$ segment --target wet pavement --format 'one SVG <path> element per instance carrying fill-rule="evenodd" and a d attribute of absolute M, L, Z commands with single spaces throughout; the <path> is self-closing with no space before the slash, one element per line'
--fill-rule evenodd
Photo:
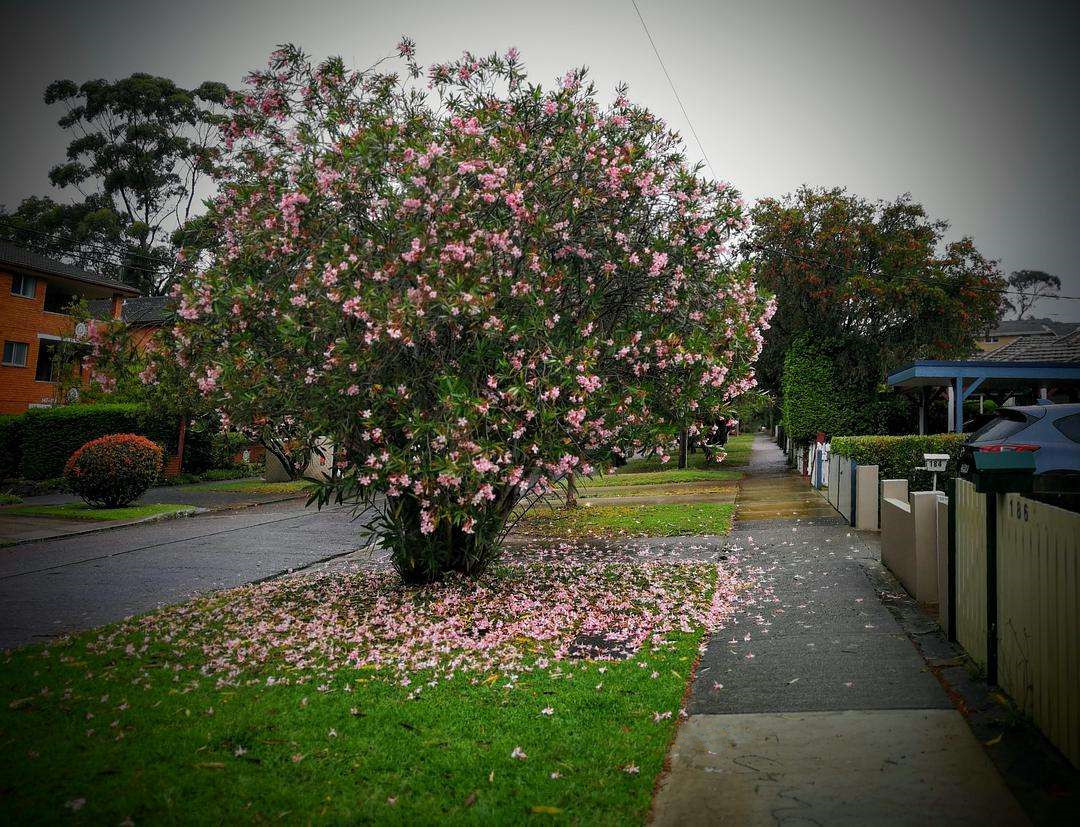
<path fill-rule="evenodd" d="M 188 518 L 133 526 L 87 535 L 0 548 L 0 649 L 40 641 L 56 636 L 97 626 L 219 589 L 237 586 L 350 554 L 369 543 L 362 519 L 352 521 L 350 511 L 339 507 L 320 511 L 292 501 L 246 509 L 215 512 Z"/>
<path fill-rule="evenodd" d="M 964 720 L 892 614 L 880 601 L 867 571 L 880 570 L 876 535 L 853 531 L 805 480 L 787 469 L 782 453 L 770 441 L 759 437 L 738 498 L 736 527 L 727 540 L 727 553 L 740 558 L 740 565 L 759 571 L 759 601 L 708 642 L 700 662 L 687 706 L 688 715 L 669 754 L 671 771 L 661 784 L 654 806 L 654 823 L 760 825 L 1026 824 L 1027 819 Z"/>

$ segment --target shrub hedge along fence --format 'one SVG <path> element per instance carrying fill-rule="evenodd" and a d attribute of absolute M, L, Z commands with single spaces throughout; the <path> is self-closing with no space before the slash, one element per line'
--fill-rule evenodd
<path fill-rule="evenodd" d="M 161 474 L 163 463 L 162 449 L 152 441 L 136 434 L 125 433 L 105 436 L 89 441 L 75 451 L 67 461 L 64 468 L 64 478 L 70 489 L 92 505 L 110 508 L 125 506 L 139 498 Z"/>
<path fill-rule="evenodd" d="M 785 356 L 781 380 L 782 414 L 781 423 L 787 435 L 797 443 L 804 443 L 813 439 L 819 431 L 828 434 L 857 434 L 877 430 L 876 420 L 878 412 L 876 395 L 862 393 L 845 385 L 836 375 L 836 368 L 831 358 L 811 345 L 807 340 L 800 338 L 793 341 Z"/>
<path fill-rule="evenodd" d="M 60 476 L 69 457 L 89 440 L 110 434 L 131 433 L 146 437 L 161 446 L 166 454 L 175 452 L 179 425 L 172 418 L 158 415 L 144 406 L 135 404 L 79 404 L 45 409 L 34 409 L 20 415 L 0 419 L 0 476 L 37 480 L 50 479 Z"/>
<path fill-rule="evenodd" d="M 923 453 L 948 454 L 950 458 L 944 476 L 956 476 L 958 459 L 961 446 L 972 435 L 964 433 L 946 433 L 933 435 L 881 436 L 856 436 L 836 437 L 831 440 L 831 451 L 833 456 L 840 455 L 855 461 L 856 465 L 877 465 L 879 469 L 879 480 L 907 478 L 910 490 L 922 490 L 930 487 L 932 476 L 927 472 L 915 470 L 925 465 Z"/>

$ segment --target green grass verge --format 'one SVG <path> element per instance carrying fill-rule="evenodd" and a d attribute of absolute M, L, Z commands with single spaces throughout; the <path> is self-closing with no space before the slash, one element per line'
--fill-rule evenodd
<path fill-rule="evenodd" d="M 728 469 L 748 465 L 754 437 L 753 435 L 742 435 L 729 438 L 725 448 L 727 455 L 722 463 L 707 463 L 704 453 L 687 454 L 687 469 Z M 658 456 L 634 459 L 619 469 L 619 474 L 630 474 L 668 470 L 673 468 L 675 460 L 671 458 L 668 463 L 662 463 Z"/>
<path fill-rule="evenodd" d="M 578 480 L 578 491 L 599 487 L 619 487 L 661 484 L 673 484 L 694 482 L 739 480 L 742 476 L 741 472 L 723 468 L 716 468 L 707 470 L 687 469 L 683 470 L 641 471 L 618 473 Z"/>
<path fill-rule="evenodd" d="M 728 503 L 680 503 L 670 504 L 580 507 L 576 509 L 538 510 L 529 514 L 520 526 L 521 533 L 534 536 L 552 536 L 577 538 L 602 537 L 674 536 L 730 533 L 734 506 Z"/>
<path fill-rule="evenodd" d="M 275 493 L 287 494 L 303 492 L 312 488 L 314 484 L 306 480 L 298 480 L 272 483 L 257 479 L 251 480 L 239 480 L 209 483 L 197 486 L 198 489 L 238 493 L 270 494 Z"/>
<path fill-rule="evenodd" d="M 116 508 L 102 508 L 90 506 L 84 503 L 68 503 L 55 505 L 26 505 L 4 508 L 0 513 L 7 515 L 95 521 L 132 520 L 167 514 L 175 514 L 193 511 L 193 506 L 180 504 L 145 504 Z"/>
<path fill-rule="evenodd" d="M 22 503 L 23 499 L 17 495 L 6 493 L 0 493 L 0 505 L 6 505 Z"/>
<path fill-rule="evenodd" d="M 282 823 L 508 824 L 534 817 L 569 823 L 625 825 L 645 821 L 701 635 L 674 635 L 673 646 L 643 653 L 621 663 L 561 662 L 560 669 L 522 674 L 514 690 L 504 689 L 505 675 L 476 681 L 463 675 L 425 690 L 419 700 L 406 700 L 406 689 L 354 669 L 339 672 L 322 691 L 314 685 L 266 686 L 265 674 L 255 674 L 247 685 L 216 690 L 214 680 L 189 671 L 174 676 L 170 646 L 160 642 L 145 653 L 141 636 L 132 636 L 131 657 L 94 654 L 89 633 L 48 649 L 36 647 L 5 655 L 0 673 L 0 733 L 6 752 L 0 815 L 8 824 L 49 823 L 74 818 L 87 823 Z M 510 757 L 517 746 L 528 756 L 524 761 Z M 674 713 L 656 721 L 654 711 Z"/>

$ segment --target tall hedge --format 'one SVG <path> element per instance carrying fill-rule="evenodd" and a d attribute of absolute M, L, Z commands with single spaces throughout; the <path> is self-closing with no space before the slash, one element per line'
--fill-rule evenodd
<path fill-rule="evenodd" d="M 847 377 L 839 376 L 831 358 L 804 338 L 794 339 L 785 356 L 781 384 L 782 406 L 782 424 L 789 437 L 798 442 L 810 441 L 820 431 L 828 435 L 865 433 L 876 429 L 877 402 L 875 393 L 863 393 L 851 384 Z"/>
<path fill-rule="evenodd" d="M 831 440 L 831 454 L 844 456 L 855 461 L 859 465 L 877 465 L 879 469 L 879 480 L 907 478 L 910 490 L 928 490 L 933 482 L 931 474 L 914 470 L 925 465 L 923 454 L 927 453 L 948 454 L 950 459 L 944 476 L 957 476 L 957 462 L 962 444 L 972 435 L 960 433 L 948 433 L 935 435 L 879 436 L 857 436 L 837 437 Z"/>
<path fill-rule="evenodd" d="M 77 449 L 89 441 L 108 434 L 135 433 L 146 437 L 157 443 L 167 454 L 175 450 L 178 430 L 175 422 L 138 404 L 80 404 L 44 409 L 33 409 L 18 417 L 20 422 L 22 454 L 19 464 L 19 476 L 33 480 L 49 479 L 60 476 L 67 460 Z"/>
<path fill-rule="evenodd" d="M 16 415 L 1 415 L 0 420 L 0 478 L 13 477 L 18 474 L 22 453 L 22 429 L 23 417 Z"/>

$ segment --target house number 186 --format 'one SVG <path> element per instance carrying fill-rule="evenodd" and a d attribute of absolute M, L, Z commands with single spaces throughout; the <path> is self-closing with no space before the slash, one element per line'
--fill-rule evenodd
<path fill-rule="evenodd" d="M 1013 517 L 1018 520 L 1029 521 L 1029 511 L 1027 502 L 1022 504 L 1018 501 L 1014 500 L 1009 500 L 1009 509 L 1010 517 Z"/>

